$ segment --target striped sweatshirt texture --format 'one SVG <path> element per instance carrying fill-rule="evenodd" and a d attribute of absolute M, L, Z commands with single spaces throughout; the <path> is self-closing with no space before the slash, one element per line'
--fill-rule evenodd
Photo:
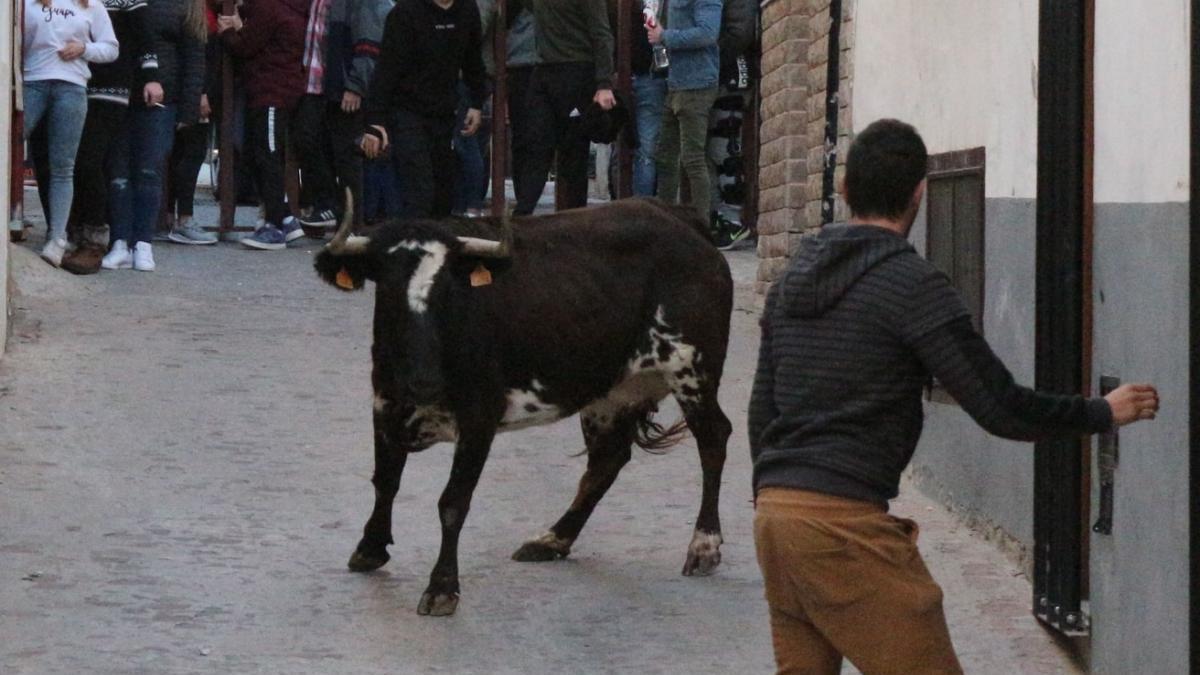
<path fill-rule="evenodd" d="M 897 496 L 900 474 L 910 461 L 923 425 L 922 392 L 933 376 L 983 428 L 996 435 L 1015 440 L 1034 440 L 1045 436 L 1096 433 L 1112 427 L 1111 409 L 1103 399 L 1043 394 L 1018 385 L 973 326 L 969 312 L 947 277 L 918 254 L 902 236 L 878 227 L 834 225 L 803 241 L 782 279 L 770 291 L 762 321 L 762 340 L 749 414 L 749 429 L 755 491 L 764 487 L 790 487 L 881 503 Z"/>

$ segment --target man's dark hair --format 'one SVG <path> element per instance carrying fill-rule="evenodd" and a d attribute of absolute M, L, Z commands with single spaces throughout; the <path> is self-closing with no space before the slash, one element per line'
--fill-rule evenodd
<path fill-rule="evenodd" d="M 925 144 L 913 126 L 895 119 L 882 119 L 874 122 L 856 136 L 848 151 L 845 179 L 845 198 L 853 215 L 895 218 L 903 214 L 909 206 L 913 192 L 926 174 L 928 157 Z"/>

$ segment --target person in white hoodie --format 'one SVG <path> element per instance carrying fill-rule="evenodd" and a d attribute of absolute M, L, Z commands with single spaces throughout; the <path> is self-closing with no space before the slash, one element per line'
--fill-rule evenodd
<path fill-rule="evenodd" d="M 46 243 L 40 255 L 52 265 L 58 267 L 67 248 L 66 227 L 73 199 L 74 162 L 87 112 L 87 83 L 91 76 L 89 63 L 107 63 L 117 59 L 119 46 L 105 6 L 97 0 L 24 0 L 23 67 L 24 133 L 26 139 L 42 120 L 46 119 L 51 172 L 50 193 L 51 211 Z"/>

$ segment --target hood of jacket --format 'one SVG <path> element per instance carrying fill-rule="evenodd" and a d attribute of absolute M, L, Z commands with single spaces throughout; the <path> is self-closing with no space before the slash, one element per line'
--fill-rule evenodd
<path fill-rule="evenodd" d="M 834 224 L 825 227 L 818 235 L 804 238 L 781 280 L 781 302 L 788 315 L 796 317 L 818 317 L 832 309 L 861 278 L 881 263 L 898 254 L 916 251 L 905 238 L 890 230 L 875 226 Z"/>

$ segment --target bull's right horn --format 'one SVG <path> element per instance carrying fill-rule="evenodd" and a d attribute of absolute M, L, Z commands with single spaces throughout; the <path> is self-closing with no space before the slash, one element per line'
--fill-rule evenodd
<path fill-rule="evenodd" d="M 347 188 L 345 192 L 345 204 L 343 217 L 333 238 L 326 246 L 327 250 L 335 254 L 355 254 L 362 253 L 370 241 L 368 237 L 351 235 L 354 218 L 354 199 L 351 189 Z"/>

